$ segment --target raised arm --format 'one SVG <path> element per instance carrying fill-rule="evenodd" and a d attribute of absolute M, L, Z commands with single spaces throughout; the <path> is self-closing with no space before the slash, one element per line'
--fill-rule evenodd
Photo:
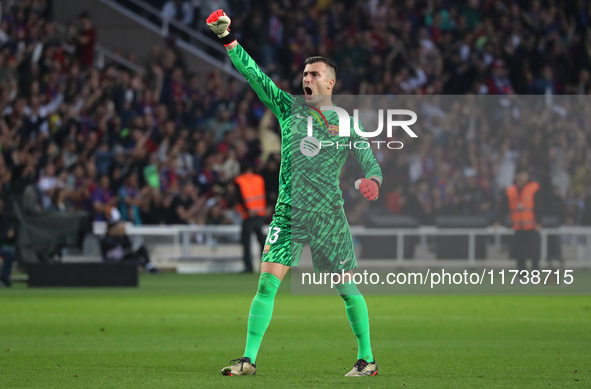
<path fill-rule="evenodd" d="M 279 118 L 283 115 L 289 115 L 291 110 L 291 96 L 286 92 L 277 87 L 273 81 L 265 74 L 261 70 L 253 59 L 239 44 L 229 29 L 231 23 L 230 19 L 223 10 L 217 10 L 210 15 L 207 19 L 207 24 L 220 39 L 226 48 L 231 59 L 237 70 L 244 76 L 263 103 Z"/>

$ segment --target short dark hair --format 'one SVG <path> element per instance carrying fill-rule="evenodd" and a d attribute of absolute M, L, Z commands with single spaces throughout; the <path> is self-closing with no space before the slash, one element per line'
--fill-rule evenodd
<path fill-rule="evenodd" d="M 335 74 L 335 78 L 338 74 L 338 69 L 335 63 L 331 59 L 321 56 L 314 56 L 306 59 L 305 62 L 306 65 L 315 63 L 320 62 L 324 63 L 328 66 L 333 68 Z"/>

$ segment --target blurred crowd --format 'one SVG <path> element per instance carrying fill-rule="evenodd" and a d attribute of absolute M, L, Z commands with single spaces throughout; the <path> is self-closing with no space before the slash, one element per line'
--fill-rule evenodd
<path fill-rule="evenodd" d="M 215 9 L 224 8 L 232 18 L 232 29 L 247 50 L 282 89 L 301 94 L 301 71 L 306 57 L 319 54 L 333 57 L 339 67 L 337 94 L 422 95 L 455 94 L 498 95 L 542 94 L 531 109 L 511 100 L 503 118 L 487 115 L 482 109 L 430 101 L 415 108 L 421 112 L 420 139 L 406 143 L 403 151 L 376 152 L 386 177 L 377 206 L 395 214 L 411 214 L 429 225 L 439 215 L 483 214 L 493 220 L 500 193 L 512 180 L 517 168 L 529 168 L 548 191 L 548 203 L 566 224 L 591 224 L 591 155 L 587 144 L 591 135 L 583 103 L 560 100 L 560 94 L 586 95 L 590 92 L 591 12 L 590 1 L 493 0 L 439 1 L 329 1 L 178 0 L 150 1 L 165 17 L 177 19 L 200 31 L 206 26 L 201 20 Z M 78 22 L 60 33 L 51 21 L 51 10 L 46 0 L 3 1 L 0 29 L 0 147 L 0 177 L 2 197 L 19 196 L 29 184 L 36 188 L 42 208 L 61 212 L 88 211 L 95 220 L 108 220 L 117 208 L 122 219 L 137 224 L 225 224 L 241 222 L 235 207 L 237 192 L 233 181 L 243 164 L 254 166 L 265 179 L 270 210 L 277 199 L 280 144 L 278 122 L 248 86 L 217 71 L 202 77 L 189 72 L 173 38 L 155 46 L 149 53 L 125 53 L 127 59 L 146 70 L 139 72 L 109 62 L 98 68 L 93 57 L 97 34 L 90 15 L 81 12 Z M 350 188 L 360 172 L 351 159 L 344 170 L 343 189 L 353 223 L 361 222 L 367 204 Z"/>
<path fill-rule="evenodd" d="M 380 140 L 387 141 L 394 139 L 405 141 L 404 151 L 395 151 L 382 148 L 375 152 L 384 173 L 382 193 L 375 206 L 380 211 L 385 209 L 394 214 L 413 216 L 424 224 L 437 224 L 437 216 L 468 215 L 482 216 L 491 224 L 507 215 L 500 215 L 499 203 L 507 187 L 513 184 L 517 172 L 526 170 L 540 185 L 542 215 L 568 225 L 582 224 L 591 226 L 591 164 L 589 118 L 591 111 L 591 98 L 581 95 L 532 96 L 455 96 L 440 95 L 436 96 L 398 96 L 373 105 L 382 108 L 398 104 L 417 113 L 421 121 L 411 127 L 420 135 L 415 140 L 398 133 L 391 139 L 383 136 Z M 347 162 L 342 188 L 353 206 L 350 210 L 361 218 L 367 209 L 367 203 L 354 201 L 357 194 L 345 185 L 361 173 L 353 161 Z"/>

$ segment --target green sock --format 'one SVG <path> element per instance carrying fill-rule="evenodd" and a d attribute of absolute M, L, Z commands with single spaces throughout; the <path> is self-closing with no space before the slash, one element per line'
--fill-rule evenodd
<path fill-rule="evenodd" d="M 371 350 L 369 321 L 367 305 L 365 300 L 358 290 L 355 284 L 344 284 L 336 286 L 338 291 L 345 303 L 346 312 L 354 334 L 356 336 L 358 344 L 358 354 L 357 359 L 363 359 L 370 363 L 374 361 L 373 355 Z"/>
<path fill-rule="evenodd" d="M 281 282 L 275 275 L 268 273 L 261 273 L 258 286 L 257 292 L 252 302 L 249 314 L 246 346 L 244 356 L 250 358 L 252 363 L 256 363 L 256 358 L 265 332 L 271 320 L 273 309 L 275 296 L 279 288 Z"/>

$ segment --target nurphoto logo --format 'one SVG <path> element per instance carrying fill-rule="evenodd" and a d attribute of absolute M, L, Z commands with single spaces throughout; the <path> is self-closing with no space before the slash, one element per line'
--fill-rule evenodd
<path fill-rule="evenodd" d="M 403 148 L 403 143 L 399 141 L 387 141 L 368 140 L 368 138 L 374 138 L 380 135 L 384 128 L 384 120 L 386 123 L 387 138 L 392 138 L 393 128 L 400 127 L 412 138 L 417 138 L 416 133 L 409 127 L 417 122 L 417 116 L 414 111 L 403 109 L 387 109 L 384 115 L 384 109 L 378 109 L 378 128 L 374 131 L 365 131 L 359 128 L 359 109 L 353 109 L 353 125 L 355 133 L 364 139 L 353 142 L 326 141 L 326 140 L 321 141 L 313 135 L 313 116 L 307 116 L 307 135 L 300 143 L 300 150 L 302 154 L 308 157 L 312 157 L 318 155 L 321 149 L 330 147 L 354 149 L 366 149 L 374 145 L 379 149 L 382 145 L 391 150 L 398 150 Z M 339 126 L 329 126 L 329 134 L 345 138 L 350 136 L 351 132 L 350 124 L 351 122 L 349 113 L 345 109 L 335 106 L 321 106 L 319 111 L 327 111 L 332 110 L 338 115 L 339 121 Z M 399 119 L 400 116 L 410 117 L 410 119 L 404 120 Z"/>

